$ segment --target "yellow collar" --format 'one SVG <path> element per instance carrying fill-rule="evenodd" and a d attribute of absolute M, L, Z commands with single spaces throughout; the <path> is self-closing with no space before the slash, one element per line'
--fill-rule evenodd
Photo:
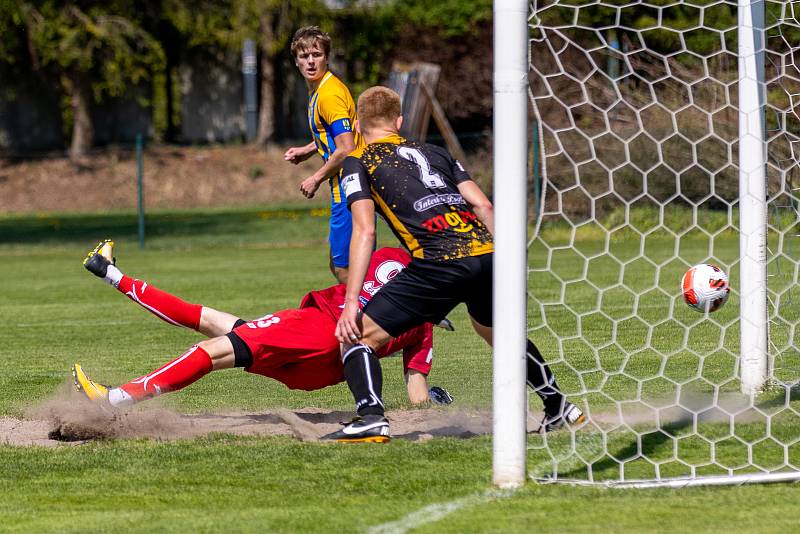
<path fill-rule="evenodd" d="M 331 71 L 329 70 L 328 70 L 321 80 L 319 84 L 313 92 L 313 93 L 317 93 L 328 79 L 333 75 Z"/>
<path fill-rule="evenodd" d="M 371 144 L 383 143 L 400 144 L 406 141 L 403 137 L 398 134 L 391 134 L 391 135 L 384 137 L 372 142 Z"/>

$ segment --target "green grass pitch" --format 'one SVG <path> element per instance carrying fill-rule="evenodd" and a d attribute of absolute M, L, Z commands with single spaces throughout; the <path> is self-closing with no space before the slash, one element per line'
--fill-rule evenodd
<path fill-rule="evenodd" d="M 466 439 L 438 438 L 423 442 L 396 440 L 385 446 L 345 446 L 299 442 L 289 438 L 239 437 L 220 434 L 188 441 L 114 440 L 53 448 L 0 446 L 0 530 L 7 532 L 78 532 L 93 524 L 100 531 L 249 532 L 601 532 L 667 532 L 679 527 L 686 532 L 728 531 L 787 532 L 795 523 L 796 488 L 790 485 L 672 490 L 607 490 L 531 483 L 515 493 L 496 492 L 491 485 L 491 440 L 488 436 Z M 114 237 L 122 270 L 196 302 L 249 317 L 296 305 L 307 290 L 329 286 L 324 215 L 291 206 L 271 211 L 231 210 L 150 214 L 146 249 L 138 249 L 135 214 L 60 215 L 0 218 L 0 416 L 19 417 L 67 383 L 70 363 L 81 361 L 94 377 L 112 383 L 137 376 L 172 358 L 200 338 L 197 334 L 161 323 L 85 272 L 80 263 L 84 254 L 101 238 Z M 195 413 L 236 409 L 252 411 L 311 406 L 350 411 L 353 402 L 344 383 L 315 393 L 293 392 L 271 381 L 234 370 L 214 373 L 184 391 L 155 401 L 178 412 Z M 451 314 L 458 331 L 437 333 L 432 383 L 446 386 L 463 408 L 489 409 L 491 402 L 491 353 L 471 331 L 463 308 Z M 578 368 L 591 381 L 593 365 L 639 378 L 651 372 L 647 353 L 632 361 L 621 361 L 608 351 L 602 359 L 578 350 L 558 366 L 564 389 L 578 391 Z M 536 337 L 543 347 L 551 350 L 560 337 L 574 337 L 578 322 L 552 305 L 544 307 L 551 334 L 540 328 L 545 323 L 537 311 L 530 314 Z M 700 369 L 691 357 L 678 353 L 666 373 L 680 382 L 699 374 L 718 381 L 728 373 L 729 359 L 718 357 L 716 366 Z M 384 362 L 385 397 L 389 408 L 408 408 L 397 358 Z M 601 410 L 617 396 L 629 393 L 631 385 L 623 380 L 606 385 L 588 383 L 597 393 L 587 399 Z M 592 309 L 586 309 L 580 326 L 595 344 L 609 333 L 599 326 L 592 330 Z M 574 307 L 593 297 L 594 289 L 575 284 L 564 298 Z M 656 293 L 642 303 L 639 320 L 651 321 L 664 297 Z M 667 455 L 668 441 L 646 436 L 641 444 L 656 458 Z M 684 440 L 682 455 L 702 460 L 708 452 L 703 442 Z M 620 432 L 607 447 L 619 455 L 630 449 L 633 437 Z M 535 469 L 549 459 L 532 436 L 529 467 Z M 800 425 L 790 420 L 772 430 L 788 440 L 800 436 Z M 531 284 L 544 303 L 562 298 L 548 293 L 546 279 Z M 614 463 L 597 457 L 596 468 L 610 478 L 616 475 Z M 630 325 L 616 343 L 635 345 L 639 332 Z M 719 237 L 720 255 L 736 248 L 736 237 Z M 599 288 L 606 284 L 602 263 L 588 276 Z M 742 452 L 733 444 L 721 461 L 735 464 Z M 554 260 L 564 279 L 571 263 L 567 257 Z M 670 386 L 653 382 L 654 394 L 669 395 Z M 393 244 L 389 231 L 382 231 L 382 243 Z M 532 268 L 542 252 L 532 248 Z M 713 328 L 686 314 L 699 328 Z M 579 444 L 579 451 L 591 452 L 591 443 Z M 606 306 L 608 317 L 625 321 Z M 553 450 L 569 446 L 553 439 Z M 755 424 L 752 439 L 757 441 L 760 430 Z M 724 312 L 735 315 L 733 301 Z M 660 342 L 670 343 L 668 331 Z"/>

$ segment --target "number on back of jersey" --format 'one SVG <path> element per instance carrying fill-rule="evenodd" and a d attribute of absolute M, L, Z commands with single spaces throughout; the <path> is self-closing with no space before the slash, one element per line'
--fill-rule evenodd
<path fill-rule="evenodd" d="M 400 146 L 397 150 L 398 155 L 409 161 L 413 162 L 418 166 L 420 173 L 420 179 L 427 188 L 444 188 L 446 185 L 440 174 L 436 173 L 432 168 L 429 161 L 420 150 L 412 147 L 404 146 Z"/>

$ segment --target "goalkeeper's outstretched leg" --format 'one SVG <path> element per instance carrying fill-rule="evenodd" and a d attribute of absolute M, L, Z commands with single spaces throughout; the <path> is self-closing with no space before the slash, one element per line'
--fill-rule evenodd
<path fill-rule="evenodd" d="M 221 336 L 232 330 L 239 318 L 231 314 L 198 304 L 189 303 L 142 280 L 133 278 L 123 274 L 118 267 L 114 255 L 114 242 L 107 238 L 89 252 L 83 263 L 85 268 L 117 289 L 131 300 L 166 323 L 191 329 L 209 337 Z"/>
<path fill-rule="evenodd" d="M 224 336 L 203 341 L 193 346 L 182 355 L 148 374 L 117 387 L 102 385 L 90 379 L 78 363 L 73 365 L 72 372 L 76 389 L 84 394 L 91 401 L 103 407 L 118 408 L 126 407 L 162 394 L 182 389 L 198 380 L 213 370 L 231 368 L 235 366 L 235 355 L 233 346 L 230 340 Z"/>

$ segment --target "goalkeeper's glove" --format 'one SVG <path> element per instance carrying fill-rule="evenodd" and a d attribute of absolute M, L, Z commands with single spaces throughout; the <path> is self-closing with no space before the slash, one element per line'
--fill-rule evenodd
<path fill-rule="evenodd" d="M 434 324 L 434 326 L 441 328 L 448 331 L 455 331 L 455 329 L 451 321 L 446 317 L 439 321 L 440 322 Z"/>
<path fill-rule="evenodd" d="M 429 396 L 433 404 L 442 405 L 447 405 L 453 403 L 453 397 L 445 388 L 434 386 L 429 389 Z"/>

